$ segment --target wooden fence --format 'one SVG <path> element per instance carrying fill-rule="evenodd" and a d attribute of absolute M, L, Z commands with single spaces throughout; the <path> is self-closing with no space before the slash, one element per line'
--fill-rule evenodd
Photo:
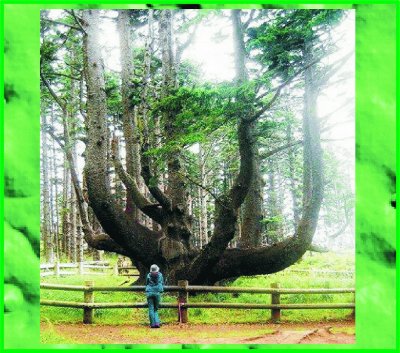
<path fill-rule="evenodd" d="M 113 275 L 127 276 L 131 276 L 135 277 L 139 276 L 139 274 L 135 267 L 119 267 L 117 263 L 112 267 L 109 262 L 101 261 L 93 261 L 89 262 L 69 263 L 62 263 L 56 262 L 53 264 L 50 263 L 40 264 L 40 277 L 53 276 L 57 276 L 55 277 L 70 275 L 103 275 L 107 271 L 112 270 Z M 130 270 L 136 270 L 136 271 L 130 273 Z"/>
<path fill-rule="evenodd" d="M 301 288 L 280 288 L 278 283 L 271 284 L 271 288 L 253 288 L 231 287 L 205 286 L 195 286 L 189 285 L 187 281 L 179 281 L 177 286 L 164 286 L 164 292 L 175 292 L 177 296 L 177 303 L 161 303 L 160 308 L 176 308 L 178 311 L 178 320 L 184 323 L 188 323 L 188 308 L 218 308 L 241 309 L 267 309 L 271 310 L 271 317 L 273 322 L 279 322 L 281 317 L 281 310 L 286 309 L 355 309 L 355 303 L 336 303 L 302 304 L 281 304 L 280 299 L 280 295 L 285 294 L 330 294 L 355 293 L 355 288 L 336 288 L 332 289 L 320 288 L 307 289 Z M 39 304 L 47 306 L 66 307 L 83 309 L 83 323 L 88 324 L 93 323 L 93 314 L 95 309 L 130 308 L 147 308 L 147 303 L 118 303 L 114 302 L 104 303 L 95 303 L 94 298 L 94 292 L 98 291 L 105 292 L 114 292 L 118 291 L 129 292 L 144 292 L 145 286 L 115 287 L 95 286 L 93 281 L 85 281 L 85 286 L 49 284 L 41 284 L 40 288 L 50 290 L 81 291 L 84 293 L 83 298 L 83 302 L 76 302 L 56 301 L 41 299 Z M 189 302 L 189 294 L 194 292 L 225 293 L 236 293 L 271 294 L 271 304 L 224 303 Z"/>

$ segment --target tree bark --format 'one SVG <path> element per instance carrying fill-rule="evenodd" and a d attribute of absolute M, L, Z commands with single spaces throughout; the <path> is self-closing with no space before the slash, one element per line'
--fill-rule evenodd
<path fill-rule="evenodd" d="M 245 248 L 257 246 L 261 245 L 261 236 L 262 202 L 263 197 L 261 185 L 262 183 L 261 179 L 259 163 L 257 163 L 258 155 L 256 147 L 253 147 L 254 151 L 251 157 L 253 159 L 252 164 L 257 165 L 252 172 L 249 188 L 242 206 L 242 222 L 241 229 L 240 246 Z M 232 10 L 232 17 L 234 32 L 234 38 L 236 58 L 235 57 L 236 71 L 236 79 L 238 87 L 248 82 L 248 74 L 246 66 L 246 53 L 244 39 L 244 30 L 241 18 L 241 11 Z M 238 96 L 238 100 L 247 110 L 244 117 L 253 115 L 254 108 L 245 92 L 242 96 Z M 254 135 L 255 122 L 248 125 L 252 135 Z"/>
<path fill-rule="evenodd" d="M 240 248 L 247 248 L 260 246 L 262 242 L 262 224 L 261 222 L 263 218 L 263 190 L 262 185 L 263 183 L 260 171 L 260 165 L 258 162 L 255 172 L 252 178 L 249 190 L 242 207 L 242 218 L 240 244 Z"/>
<path fill-rule="evenodd" d="M 296 158 L 295 151 L 291 148 L 287 149 L 288 157 L 288 163 L 290 183 L 290 191 L 292 199 L 293 220 L 293 224 L 294 230 L 299 222 L 300 216 L 300 211 L 298 185 L 297 187 L 296 181 L 297 177 L 296 172 L 296 168 L 295 164 L 296 162 Z M 287 123 L 286 134 L 286 140 L 288 144 L 292 142 L 294 138 L 292 130 L 292 123 L 288 118 L 286 122 Z"/>
<path fill-rule="evenodd" d="M 60 246 L 60 232 L 59 228 L 60 222 L 59 198 L 59 184 L 58 173 L 57 156 L 58 152 L 56 149 L 55 142 L 53 139 L 51 148 L 52 154 L 53 183 L 54 191 L 54 233 L 55 253 L 56 259 L 59 260 L 61 251 Z M 54 111 L 52 107 L 51 123 L 54 127 L 55 122 Z"/>
<path fill-rule="evenodd" d="M 70 245 L 69 247 L 71 252 L 70 255 L 70 260 L 73 264 L 77 262 L 77 210 L 76 206 L 77 204 L 77 200 L 75 192 L 73 188 L 71 189 L 70 202 L 70 216 L 71 220 L 70 237 Z"/>
<path fill-rule="evenodd" d="M 70 175 L 68 169 L 66 157 L 64 154 L 63 173 L 63 188 L 62 211 L 62 234 L 63 252 L 67 257 L 70 252 L 69 248 L 70 228 L 70 223 L 69 214 L 70 216 L 69 207 L 69 198 L 70 192 L 69 194 L 70 184 Z"/>
<path fill-rule="evenodd" d="M 203 187 L 199 187 L 199 243 L 200 249 L 209 242 L 208 236 L 208 218 L 207 207 L 208 195 L 206 191 Z M 205 167 L 205 154 L 203 148 L 201 144 L 199 144 L 198 160 L 200 173 L 200 184 L 205 187 L 207 186 L 206 172 Z"/>
<path fill-rule="evenodd" d="M 42 194 L 43 202 L 42 213 L 42 231 L 44 246 L 45 257 L 47 262 L 53 262 L 54 260 L 53 242 L 51 230 L 50 219 L 51 218 L 50 213 L 50 194 L 49 171 L 49 162 L 48 153 L 49 147 L 46 133 L 42 133 Z M 47 122 L 46 111 L 42 112 L 42 126 L 46 126 Z"/>
<path fill-rule="evenodd" d="M 282 221 L 282 211 L 281 207 L 282 203 L 279 202 L 279 193 L 282 192 L 277 184 L 276 180 L 277 176 L 276 169 L 276 161 L 272 159 L 267 160 L 268 166 L 268 203 L 267 208 L 268 216 L 269 220 L 266 225 L 266 231 L 267 235 L 268 243 L 275 243 L 282 240 L 283 236 Z"/>
<path fill-rule="evenodd" d="M 162 94 L 161 98 L 165 98 L 172 94 L 176 88 L 176 79 L 175 64 L 173 52 L 172 25 L 172 19 L 173 15 L 171 10 L 163 10 L 160 15 L 160 42 L 162 57 L 162 71 L 163 75 L 162 88 Z M 169 153 L 167 162 L 168 170 L 168 176 L 167 193 L 171 200 L 173 207 L 183 214 L 188 212 L 186 201 L 187 196 L 186 185 L 183 174 L 181 159 L 181 152 L 179 148 L 175 148 Z M 165 124 L 166 144 L 175 140 L 177 129 L 175 120 L 178 112 L 171 109 L 163 111 L 163 119 Z"/>
<path fill-rule="evenodd" d="M 141 179 L 140 144 L 138 130 L 137 117 L 135 113 L 135 107 L 132 102 L 133 72 L 133 54 L 131 32 L 129 24 L 129 11 L 125 10 L 119 10 L 117 23 L 119 32 L 121 56 L 121 90 L 123 113 L 123 126 L 126 148 L 126 165 L 127 171 L 136 181 L 140 190 L 142 183 Z M 139 220 L 140 214 L 139 210 L 133 202 L 131 193 L 127 190 L 126 211 L 128 215 L 132 216 L 134 220 Z"/>

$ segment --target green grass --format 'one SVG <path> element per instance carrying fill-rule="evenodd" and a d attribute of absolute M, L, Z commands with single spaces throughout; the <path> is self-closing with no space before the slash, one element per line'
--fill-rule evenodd
<path fill-rule="evenodd" d="M 349 335 L 355 335 L 355 327 L 353 326 L 349 327 L 332 327 L 328 330 L 333 334 L 338 334 L 343 333 Z"/>
<path fill-rule="evenodd" d="M 67 338 L 55 332 L 55 331 L 51 324 L 45 329 L 42 329 L 40 333 L 40 343 L 43 344 L 63 344 L 80 343 L 68 338 Z"/>
<path fill-rule="evenodd" d="M 354 278 L 337 274 L 322 274 L 292 273 L 283 271 L 275 274 L 249 277 L 240 277 L 230 284 L 231 286 L 248 287 L 270 287 L 271 283 L 278 282 L 282 288 L 354 288 Z M 194 324 L 207 323 L 212 324 L 235 323 L 261 323 L 270 320 L 270 310 L 254 309 L 208 309 L 194 308 L 189 310 L 189 321 Z M 305 256 L 303 260 L 291 267 L 291 269 L 326 269 L 338 271 L 354 270 L 354 259 L 352 255 L 318 254 L 311 256 Z M 97 309 L 94 315 L 95 324 L 115 325 L 136 324 L 140 323 L 147 327 L 148 318 L 146 309 Z M 353 313 L 351 309 L 303 309 L 301 310 L 282 310 L 282 321 L 293 322 L 308 322 L 338 320 L 343 320 Z M 190 295 L 189 302 L 218 302 L 270 304 L 271 295 L 257 294 L 202 293 L 197 295 Z M 348 303 L 353 302 L 354 294 L 301 294 L 281 295 L 281 303 Z M 41 319 L 56 323 L 73 323 L 82 322 L 82 309 L 60 308 L 42 306 L 41 311 Z M 69 276 L 60 278 L 46 277 L 41 282 L 82 285 L 85 280 L 93 279 L 96 286 L 118 286 L 127 279 L 110 275 L 89 277 L 85 276 Z M 95 302 L 145 302 L 145 293 L 107 292 L 95 292 Z M 54 291 L 41 289 L 41 295 L 42 299 L 83 302 L 83 292 Z M 175 309 L 160 309 L 162 323 L 173 323 L 177 321 L 177 313 Z M 176 302 L 176 297 L 165 293 L 163 297 L 163 302 Z"/>

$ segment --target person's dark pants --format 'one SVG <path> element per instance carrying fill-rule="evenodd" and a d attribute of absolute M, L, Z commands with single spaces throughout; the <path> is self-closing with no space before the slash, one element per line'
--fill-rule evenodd
<path fill-rule="evenodd" d="M 158 293 L 150 293 L 146 294 L 147 298 L 149 313 L 149 318 L 151 327 L 152 326 L 160 325 L 159 315 L 158 314 L 158 310 L 161 299 L 161 295 Z"/>

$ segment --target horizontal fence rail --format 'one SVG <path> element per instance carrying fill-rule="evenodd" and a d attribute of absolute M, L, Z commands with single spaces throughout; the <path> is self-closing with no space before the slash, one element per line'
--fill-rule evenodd
<path fill-rule="evenodd" d="M 355 310 L 355 303 L 327 303 L 305 304 L 280 304 L 280 295 L 285 294 L 332 294 L 355 293 L 355 288 L 313 288 L 309 289 L 301 288 L 280 288 L 278 283 L 271 284 L 271 288 L 254 288 L 232 287 L 208 286 L 190 286 L 187 281 L 179 281 L 178 286 L 164 286 L 164 292 L 177 292 L 177 303 L 164 303 L 160 304 L 160 308 L 178 309 L 178 315 L 180 322 L 184 323 L 188 322 L 188 308 L 214 308 L 237 309 L 267 309 L 271 310 L 272 321 L 276 322 L 280 321 L 281 315 L 281 310 L 285 309 L 351 309 Z M 46 284 L 41 284 L 39 288 L 49 290 L 78 291 L 84 292 L 84 302 L 76 302 L 58 301 L 41 299 L 40 304 L 46 306 L 64 307 L 84 309 L 83 323 L 93 323 L 93 309 L 133 308 L 148 308 L 147 303 L 118 303 L 114 302 L 106 303 L 94 303 L 94 292 L 145 292 L 145 286 L 116 287 L 95 286 L 93 281 L 86 281 L 84 286 L 72 285 Z M 189 293 L 199 293 L 197 292 L 220 293 L 238 293 L 271 294 L 271 304 L 225 303 L 204 303 L 206 302 L 188 303 Z"/>
<path fill-rule="evenodd" d="M 119 276 L 123 276 L 138 277 L 139 273 L 135 267 L 122 267 L 117 264 L 111 266 L 109 262 L 103 261 L 88 261 L 90 262 L 69 263 L 65 263 L 55 262 L 54 264 L 50 263 L 40 264 L 40 277 L 53 276 L 57 276 L 55 277 L 70 275 L 104 275 L 104 271 L 111 270 L 113 274 Z M 101 272 L 97 272 L 92 270 L 101 270 Z M 129 272 L 129 270 L 134 270 L 134 272 Z M 72 268 L 76 271 L 71 271 Z"/>
<path fill-rule="evenodd" d="M 236 303 L 218 303 L 199 302 L 195 303 L 181 303 L 180 305 L 177 303 L 161 303 L 159 308 L 173 308 L 177 309 L 178 307 L 193 308 L 216 308 L 249 309 L 330 309 L 347 308 L 351 309 L 356 306 L 352 303 L 339 303 L 303 304 L 258 304 Z M 120 308 L 146 308 L 148 307 L 147 303 L 103 303 L 67 302 L 60 301 L 42 300 L 39 304 L 47 306 L 67 307 L 78 308 L 95 308 L 99 309 Z"/>
<path fill-rule="evenodd" d="M 355 293 L 355 288 L 314 288 L 310 289 L 300 288 L 260 288 L 230 287 L 208 286 L 164 286 L 164 292 L 175 292 L 179 291 L 192 292 L 230 293 L 249 293 L 270 294 L 274 293 L 285 294 L 324 294 L 347 293 Z M 88 290 L 92 291 L 113 292 L 145 292 L 145 286 L 114 287 L 100 286 L 92 286 L 94 287 L 71 285 L 45 284 L 40 284 L 41 289 L 63 290 L 78 291 L 83 291 Z"/>

